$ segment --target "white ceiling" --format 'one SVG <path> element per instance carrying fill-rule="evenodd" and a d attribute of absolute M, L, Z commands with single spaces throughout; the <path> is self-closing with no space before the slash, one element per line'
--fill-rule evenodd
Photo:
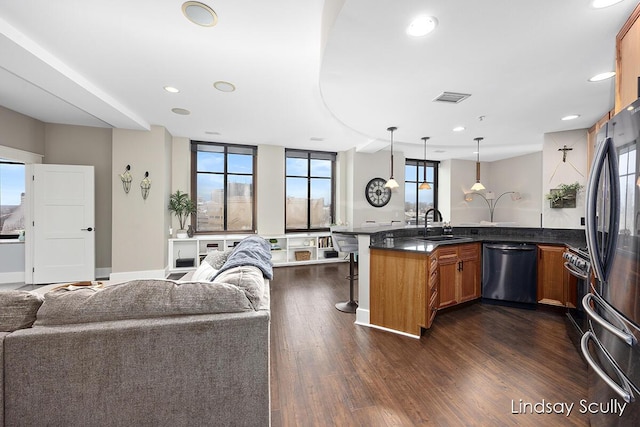
<path fill-rule="evenodd" d="M 615 36 L 638 2 L 630 0 L 596 11 L 587 0 L 456 0 L 269 0 L 204 0 L 220 17 L 217 26 L 208 28 L 189 23 L 181 12 L 182 0 L 112 0 L 103 2 L 74 0 L 22 0 L 0 2 L 0 105 L 46 122 L 146 130 L 151 125 L 165 126 L 172 135 L 200 140 L 252 144 L 271 144 L 310 149 L 340 151 L 355 147 L 366 153 L 389 148 L 388 126 L 398 126 L 394 136 L 396 147 L 410 157 L 423 158 L 422 136 L 429 136 L 429 159 L 475 159 L 475 136 L 485 137 L 479 153 L 484 162 L 542 150 L 543 133 L 588 128 L 614 105 L 614 79 L 592 84 L 586 80 L 597 73 L 615 70 Z M 411 18 L 423 13 L 437 17 L 439 24 L 432 34 L 418 40 L 404 34 Z M 443 91 L 463 92 L 473 95 L 459 104 L 447 105 L 431 101 Z M 222 93 L 211 86 L 218 80 L 229 81 L 238 88 L 234 93 Z M 190 109 L 188 117 L 170 112 L 173 107 Z M 174 95 L 162 90 L 167 84 L 181 89 Z M 575 121 L 560 121 L 567 114 L 580 114 Z M 451 132 L 458 124 L 467 127 L 462 133 Z"/>

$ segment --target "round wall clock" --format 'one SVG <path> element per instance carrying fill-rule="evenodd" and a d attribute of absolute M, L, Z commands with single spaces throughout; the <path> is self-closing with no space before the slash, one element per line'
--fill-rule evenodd
<path fill-rule="evenodd" d="M 384 187 L 386 180 L 382 178 L 372 178 L 367 184 L 365 188 L 365 196 L 369 204 L 375 207 L 382 207 L 386 205 L 390 200 L 391 196 L 391 189 Z"/>

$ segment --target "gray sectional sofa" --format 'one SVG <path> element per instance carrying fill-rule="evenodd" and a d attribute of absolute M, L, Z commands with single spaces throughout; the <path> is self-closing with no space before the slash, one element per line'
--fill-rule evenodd
<path fill-rule="evenodd" d="M 242 265 L 220 272 L 212 282 L 178 282 L 166 280 L 138 280 L 106 286 L 73 286 L 57 289 L 42 296 L 22 291 L 0 291 L 0 403 L 0 426 L 268 426 L 270 422 L 269 375 L 269 278 L 256 266 Z"/>

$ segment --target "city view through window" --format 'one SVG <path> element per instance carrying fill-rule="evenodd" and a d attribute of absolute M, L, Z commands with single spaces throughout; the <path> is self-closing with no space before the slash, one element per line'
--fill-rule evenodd
<path fill-rule="evenodd" d="M 0 235 L 7 236 L 14 236 L 24 229 L 24 194 L 25 190 L 24 165 L 0 159 Z"/>
<path fill-rule="evenodd" d="M 286 204 L 285 208 L 286 222 L 286 230 L 309 230 L 328 229 L 331 225 L 333 214 L 333 178 L 335 158 L 335 153 L 331 153 L 296 150 L 286 150 Z"/>

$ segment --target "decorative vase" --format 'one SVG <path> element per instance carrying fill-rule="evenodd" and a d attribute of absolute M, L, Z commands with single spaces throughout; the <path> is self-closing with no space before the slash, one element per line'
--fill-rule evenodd
<path fill-rule="evenodd" d="M 194 233 L 192 225 L 189 225 L 187 231 L 186 230 L 187 235 L 189 238 L 193 237 Z"/>
<path fill-rule="evenodd" d="M 180 229 L 176 231 L 176 238 L 181 239 L 187 238 L 188 236 L 187 231 L 182 229 Z"/>

